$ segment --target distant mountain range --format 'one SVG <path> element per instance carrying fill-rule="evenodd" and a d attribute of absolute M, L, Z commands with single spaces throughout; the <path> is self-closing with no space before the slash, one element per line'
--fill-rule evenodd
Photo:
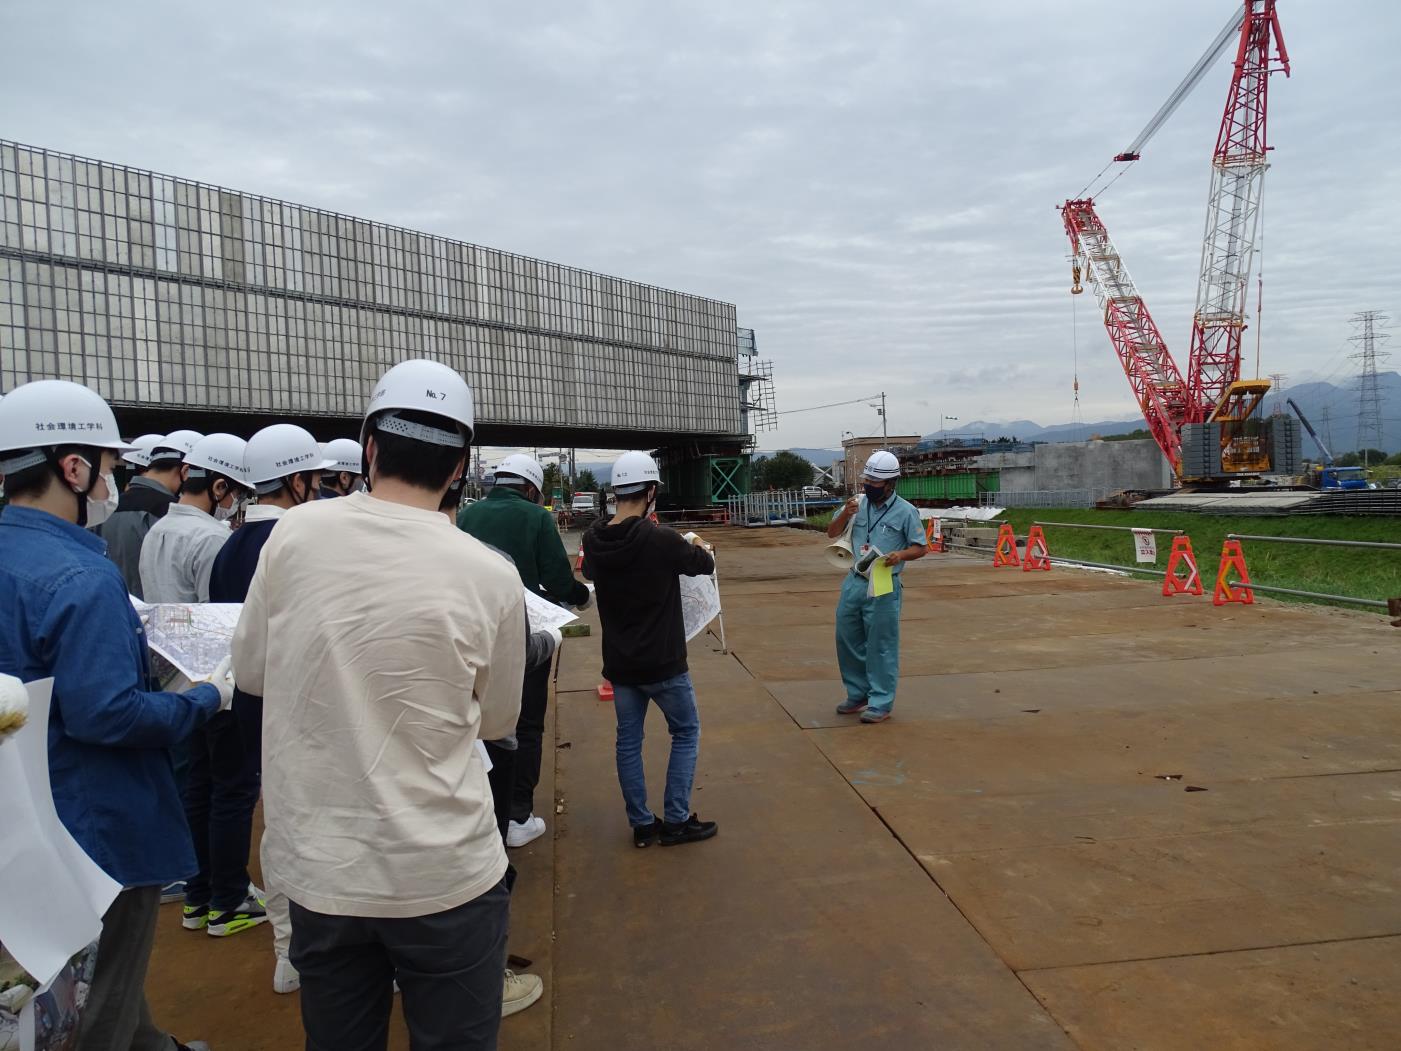
<path fill-rule="evenodd" d="M 1278 400 L 1284 412 L 1290 411 L 1283 398 L 1290 398 L 1296 402 L 1336 457 L 1358 448 L 1359 395 L 1355 381 L 1342 386 L 1320 381 L 1287 386 L 1280 397 L 1270 391 L 1263 412 L 1271 414 Z M 996 421 L 975 421 L 941 434 L 937 432 L 924 435 L 930 439 L 959 436 L 980 436 L 990 441 L 1005 436 L 1028 442 L 1054 442 L 1085 441 L 1093 435 L 1109 436 L 1126 434 L 1146 426 L 1141 418 L 1041 426 L 1030 420 Z M 1388 453 L 1401 452 L 1401 374 L 1390 371 L 1378 374 L 1382 428 L 1381 448 Z M 793 448 L 794 452 L 820 467 L 826 467 L 842 456 L 841 450 Z M 1306 457 L 1317 458 L 1318 448 L 1305 433 L 1303 453 Z"/>

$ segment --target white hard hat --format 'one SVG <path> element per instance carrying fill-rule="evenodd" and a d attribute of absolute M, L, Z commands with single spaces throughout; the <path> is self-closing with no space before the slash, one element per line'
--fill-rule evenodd
<path fill-rule="evenodd" d="M 152 451 L 151 461 L 170 459 L 182 459 L 204 435 L 196 431 L 183 429 L 169 432 Z M 156 455 L 160 452 L 169 453 L 166 455 Z"/>
<path fill-rule="evenodd" d="M 0 474 L 12 474 L 45 462 L 44 448 L 62 445 L 73 445 L 114 450 L 121 454 L 134 448 L 121 439 L 113 411 L 100 395 L 83 385 L 63 380 L 40 380 L 24 384 L 11 391 L 0 404 Z"/>
<path fill-rule="evenodd" d="M 333 462 L 333 465 L 325 469 L 359 475 L 363 472 L 363 450 L 360 444 L 353 439 L 347 438 L 337 438 L 321 446 L 324 458 Z"/>
<path fill-rule="evenodd" d="M 379 380 L 369 400 L 361 430 L 360 443 L 365 445 L 372 421 L 375 428 L 433 444 L 460 448 L 470 444 L 474 428 L 474 409 L 471 389 L 461 375 L 445 364 L 427 359 L 413 359 L 396 364 Z M 393 410 L 414 410 L 439 416 L 462 425 L 468 433 L 465 442 L 455 429 L 451 431 L 400 419 Z"/>
<path fill-rule="evenodd" d="M 128 464 L 139 467 L 149 466 L 151 459 L 150 453 L 164 439 L 163 435 L 151 433 L 134 438 L 131 443 L 135 448 L 131 451 L 123 455 L 122 459 Z"/>
<path fill-rule="evenodd" d="M 274 492 L 281 487 L 282 479 L 300 472 L 330 470 L 336 461 L 324 455 L 314 437 L 302 427 L 288 423 L 278 423 L 259 430 L 246 443 L 244 480 L 252 485 L 258 494 Z"/>
<path fill-rule="evenodd" d="M 892 453 L 885 450 L 877 450 L 871 454 L 866 462 L 863 472 L 864 477 L 874 480 L 885 480 L 898 477 L 901 473 L 898 458 Z"/>
<path fill-rule="evenodd" d="M 526 454 L 514 454 L 505 458 L 495 469 L 495 484 L 513 485 L 518 477 L 535 485 L 537 489 L 543 491 L 544 483 L 544 471 L 539 462 Z"/>
<path fill-rule="evenodd" d="M 657 463 L 648 453 L 640 451 L 630 451 L 622 454 L 613 464 L 609 482 L 615 492 L 625 495 L 641 491 L 647 483 L 655 482 L 660 484 L 660 473 Z"/>
<path fill-rule="evenodd" d="M 247 488 L 251 488 L 247 480 L 246 469 L 246 459 L 247 441 L 227 433 L 213 433 L 198 440 L 184 457 L 184 463 L 189 469 L 189 477 L 202 477 L 208 472 L 219 474 Z"/>

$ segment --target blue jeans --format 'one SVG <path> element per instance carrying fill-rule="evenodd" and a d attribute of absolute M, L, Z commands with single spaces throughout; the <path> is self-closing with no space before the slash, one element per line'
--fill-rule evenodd
<path fill-rule="evenodd" d="M 690 797 L 699 748 L 700 726 L 693 685 L 688 672 L 657 683 L 638 685 L 614 684 L 614 705 L 617 721 L 616 760 L 620 786 L 625 801 L 629 823 L 634 827 L 650 825 L 655 818 L 647 803 L 647 788 L 642 753 L 644 726 L 649 700 L 655 703 L 666 719 L 671 738 L 664 804 L 664 821 L 675 824 L 684 823 L 690 816 Z"/>

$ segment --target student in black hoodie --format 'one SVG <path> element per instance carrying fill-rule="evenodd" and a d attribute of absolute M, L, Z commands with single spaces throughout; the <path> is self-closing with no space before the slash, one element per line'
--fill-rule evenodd
<path fill-rule="evenodd" d="M 702 821 L 690 809 L 690 797 L 699 747 L 700 723 L 688 668 L 678 575 L 706 575 L 714 572 L 714 560 L 707 549 L 650 520 L 661 478 L 655 461 L 645 452 L 626 452 L 612 467 L 611 485 L 617 498 L 617 513 L 610 520 L 598 519 L 584 537 L 584 576 L 594 581 L 602 629 L 603 675 L 613 685 L 617 730 L 616 757 L 619 780 L 636 847 L 645 847 L 659 839 L 663 847 L 707 839 L 717 832 L 716 822 Z M 664 713 L 672 739 L 662 821 L 648 807 L 642 748 L 644 721 L 650 700 Z"/>

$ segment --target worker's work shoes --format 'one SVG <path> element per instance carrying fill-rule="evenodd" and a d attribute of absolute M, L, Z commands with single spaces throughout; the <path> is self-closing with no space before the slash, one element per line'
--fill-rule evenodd
<path fill-rule="evenodd" d="M 686 822 L 680 823 L 663 822 L 660 834 L 660 845 L 664 847 L 709 839 L 718 833 L 717 823 L 712 821 L 702 821 L 693 812 Z"/>
<path fill-rule="evenodd" d="M 645 848 L 657 841 L 662 832 L 663 822 L 654 815 L 651 824 L 632 827 L 634 847 Z"/>
<path fill-rule="evenodd" d="M 892 715 L 891 711 L 887 710 L 872 708 L 868 708 L 861 715 L 861 722 L 868 724 L 880 723 L 889 720 Z"/>
<path fill-rule="evenodd" d="M 867 708 L 867 702 L 863 699 L 857 700 L 848 700 L 840 704 L 835 708 L 838 715 L 849 715 L 863 713 Z"/>

